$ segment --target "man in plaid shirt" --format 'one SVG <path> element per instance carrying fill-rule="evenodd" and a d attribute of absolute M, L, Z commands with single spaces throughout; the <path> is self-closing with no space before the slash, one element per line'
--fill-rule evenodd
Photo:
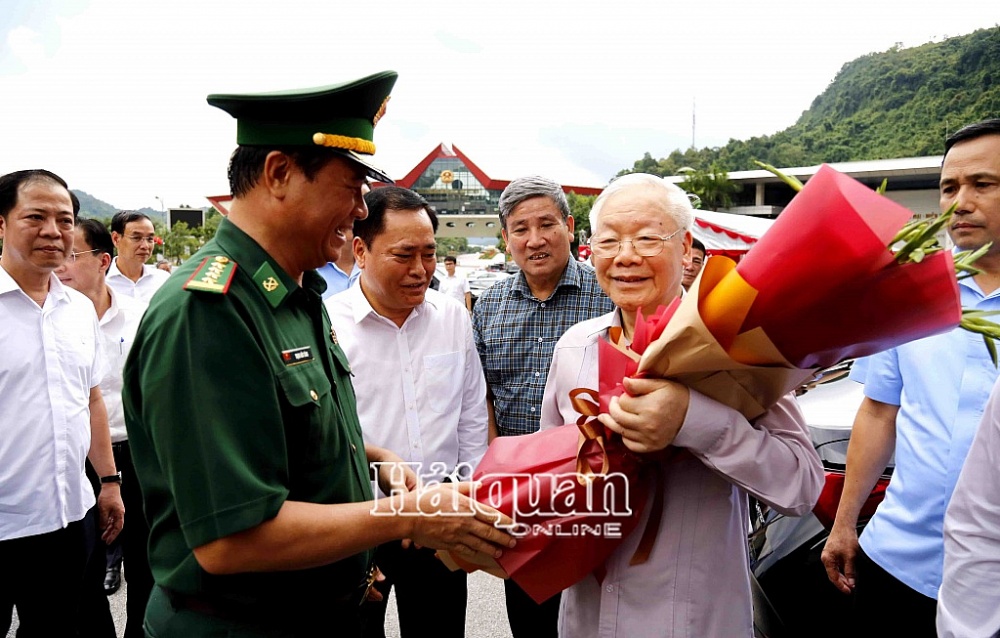
<path fill-rule="evenodd" d="M 555 344 L 565 331 L 576 323 L 610 312 L 615 307 L 597 283 L 593 270 L 571 258 L 570 247 L 573 238 L 574 224 L 562 186 L 550 180 L 533 176 L 513 180 L 501 195 L 499 203 L 502 234 L 508 251 L 521 270 L 517 275 L 493 285 L 480 296 L 473 309 L 474 336 L 486 378 L 489 410 L 489 437 L 529 434 L 538 431 L 541 401 Z M 514 638 L 525 636 L 556 636 L 559 596 L 554 597 L 539 606 L 511 580 L 505 580 L 507 612 Z"/>

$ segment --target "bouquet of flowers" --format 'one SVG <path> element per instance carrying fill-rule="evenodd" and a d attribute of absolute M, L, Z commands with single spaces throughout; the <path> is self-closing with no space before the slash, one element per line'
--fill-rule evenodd
<path fill-rule="evenodd" d="M 821 369 L 849 358 L 867 355 L 953 328 L 963 322 L 954 256 L 931 245 L 935 228 L 904 226 L 912 212 L 850 178 L 824 165 L 785 209 L 777 221 L 738 265 L 726 257 L 712 257 L 686 295 L 646 319 L 639 316 L 630 348 L 622 346 L 616 333 L 600 347 L 597 402 L 580 403 L 578 428 L 561 427 L 531 435 L 495 439 L 473 476 L 494 499 L 478 492 L 476 498 L 519 520 L 518 514 L 532 509 L 528 497 L 503 482 L 508 475 L 540 476 L 555 470 L 575 472 L 579 480 L 552 495 L 558 505 L 532 518 L 524 536 L 494 564 L 490 558 L 481 565 L 447 561 L 468 570 L 489 566 L 490 572 L 512 578 L 539 602 L 594 572 L 600 577 L 602 563 L 640 518 L 638 510 L 623 522 L 619 539 L 578 536 L 568 540 L 546 533 L 555 526 L 578 521 L 567 513 L 599 480 L 605 486 L 611 476 L 624 475 L 631 490 L 630 502 L 659 507 L 659 494 L 648 500 L 643 475 L 652 472 L 663 459 L 639 459 L 593 419 L 621 389 L 622 378 L 637 375 L 673 379 L 754 419 Z M 967 317 L 963 325 L 997 337 L 997 326 L 985 327 L 983 317 Z M 655 540 L 656 528 L 647 530 L 632 563 L 644 561 L 643 550 Z M 971 255 L 958 260 L 957 269 L 968 271 Z M 589 521 L 605 523 L 610 516 L 602 511 Z M 904 248 L 896 253 L 890 248 L 902 244 Z"/>

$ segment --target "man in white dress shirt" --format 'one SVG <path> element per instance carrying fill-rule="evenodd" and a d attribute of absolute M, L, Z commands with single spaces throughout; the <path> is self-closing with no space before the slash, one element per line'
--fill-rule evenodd
<path fill-rule="evenodd" d="M 114 250 L 111 236 L 103 224 L 97 220 L 77 218 L 73 254 L 56 273 L 62 283 L 84 294 L 93 304 L 98 316 L 105 359 L 109 370 L 99 385 L 106 406 L 116 467 L 123 476 L 121 494 L 127 510 L 136 513 L 108 551 L 108 556 L 112 555 L 111 547 L 117 547 L 118 564 L 114 575 L 120 577 L 119 567 L 122 556 L 127 558 L 128 568 L 127 624 L 124 638 L 142 638 L 146 604 L 153 585 L 146 549 L 149 531 L 142 513 L 142 498 L 129 447 L 121 395 L 123 386 L 122 371 L 146 306 L 141 300 L 117 293 L 106 282 L 105 278 Z M 102 583 L 105 562 L 101 551 Z"/>
<path fill-rule="evenodd" d="M 117 536 L 124 522 L 119 475 L 114 467 L 105 407 L 98 386 L 105 370 L 96 315 L 92 303 L 77 291 L 64 287 L 54 274 L 73 249 L 74 210 L 66 182 L 46 170 L 19 171 L 0 177 L 0 238 L 5 242 L 0 260 L 0 410 L 0 561 L 0 636 L 8 633 L 14 606 L 18 610 L 20 636 L 62 636 L 75 634 L 76 603 L 87 557 L 87 513 L 95 504 L 94 492 L 83 470 L 88 457 L 101 479 L 99 532 L 107 543 Z"/>
<path fill-rule="evenodd" d="M 457 259 L 455 256 L 449 255 L 444 258 L 444 263 L 447 275 L 440 279 L 440 292 L 448 295 L 454 298 L 471 312 L 472 308 L 471 295 L 471 290 L 466 277 L 456 273 Z"/>
<path fill-rule="evenodd" d="M 326 301 L 331 323 L 351 365 L 361 427 L 366 443 L 387 448 L 409 462 L 422 464 L 417 471 L 424 482 L 468 478 L 486 449 L 488 424 L 485 382 L 472 334 L 471 320 L 465 307 L 428 287 L 436 265 L 436 213 L 419 194 L 399 187 L 383 187 L 365 195 L 369 217 L 355 221 L 353 247 L 358 265 L 363 270 L 358 284 Z M 395 542 L 380 547 L 375 561 L 388 578 L 379 588 L 386 594 L 394 584 L 402 636 L 465 636 L 466 578 L 464 572 L 449 572 L 428 549 L 420 549 Z M 384 607 L 367 610 L 366 636 L 383 635 Z"/>
<path fill-rule="evenodd" d="M 1000 635 L 1000 520 L 1000 390 L 995 385 L 947 509 L 944 524 L 944 563 L 943 578 L 937 601 L 936 629 L 940 638 L 986 638 Z"/>
<path fill-rule="evenodd" d="M 113 216 L 111 226 L 112 239 L 119 255 L 112 262 L 106 278 L 107 284 L 123 295 L 135 297 L 148 304 L 152 296 L 169 277 L 170 273 L 146 263 L 152 255 L 156 238 L 153 224 L 149 217 L 137 211 L 120 211 Z"/>

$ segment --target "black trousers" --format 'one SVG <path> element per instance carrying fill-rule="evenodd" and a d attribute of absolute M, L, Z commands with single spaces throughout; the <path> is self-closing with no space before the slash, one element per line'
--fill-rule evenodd
<path fill-rule="evenodd" d="M 432 549 L 403 549 L 399 540 L 380 546 L 376 551 L 375 562 L 387 579 L 376 586 L 385 598 L 381 603 L 366 603 L 361 607 L 365 638 L 383 638 L 386 607 L 390 588 L 395 587 L 401 638 L 422 638 L 428 636 L 439 638 L 461 638 L 465 636 L 467 593 L 467 575 L 461 571 L 452 572 L 437 559 Z"/>
<path fill-rule="evenodd" d="M 909 638 L 936 638 L 936 611 L 937 601 L 918 592 L 897 579 L 860 551 L 855 563 L 856 581 L 854 596 L 855 631 L 852 635 L 862 637 L 905 636 Z"/>
<path fill-rule="evenodd" d="M 12 611 L 16 606 L 19 619 L 18 638 L 49 638 L 55 636 L 71 636 L 75 633 L 76 612 L 85 567 L 91 548 L 87 543 L 84 519 L 70 524 L 65 528 L 53 532 L 22 538 L 0 541 L 0 565 L 4 566 L 0 578 L 0 635 L 6 636 L 12 622 Z"/>
<path fill-rule="evenodd" d="M 98 507 L 94 506 L 84 519 L 86 543 L 90 551 L 84 574 L 79 601 L 77 632 L 77 638 L 116 638 L 117 633 L 109 603 L 103 587 L 105 572 L 105 560 L 106 546 L 100 536 Z M 88 476 L 90 476 L 90 466 L 88 462 Z M 92 477 L 96 480 L 96 474 Z"/>
<path fill-rule="evenodd" d="M 119 536 L 125 566 L 124 575 L 128 586 L 126 604 L 127 622 L 123 638 L 143 638 L 144 634 L 142 626 L 146 608 L 154 582 L 148 562 L 148 550 L 149 528 L 144 515 L 142 496 L 131 455 L 128 441 L 112 444 L 117 469 L 122 473 L 122 482 L 121 493 L 126 512 L 125 525 Z"/>
<path fill-rule="evenodd" d="M 508 579 L 504 581 L 506 609 L 513 638 L 556 638 L 558 634 L 558 618 L 561 594 L 556 595 L 540 604 L 536 603 L 525 591 L 512 580 Z"/>

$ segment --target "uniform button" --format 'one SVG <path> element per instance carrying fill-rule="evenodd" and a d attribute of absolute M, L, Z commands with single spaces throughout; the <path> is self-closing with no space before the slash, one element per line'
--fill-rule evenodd
<path fill-rule="evenodd" d="M 313 401 L 318 401 L 318 396 L 317 392 L 313 389 L 314 390 L 310 390 L 310 395 Z"/>
<path fill-rule="evenodd" d="M 357 449 L 356 450 L 356 445 L 352 443 L 351 446 L 352 452 L 356 453 Z"/>

